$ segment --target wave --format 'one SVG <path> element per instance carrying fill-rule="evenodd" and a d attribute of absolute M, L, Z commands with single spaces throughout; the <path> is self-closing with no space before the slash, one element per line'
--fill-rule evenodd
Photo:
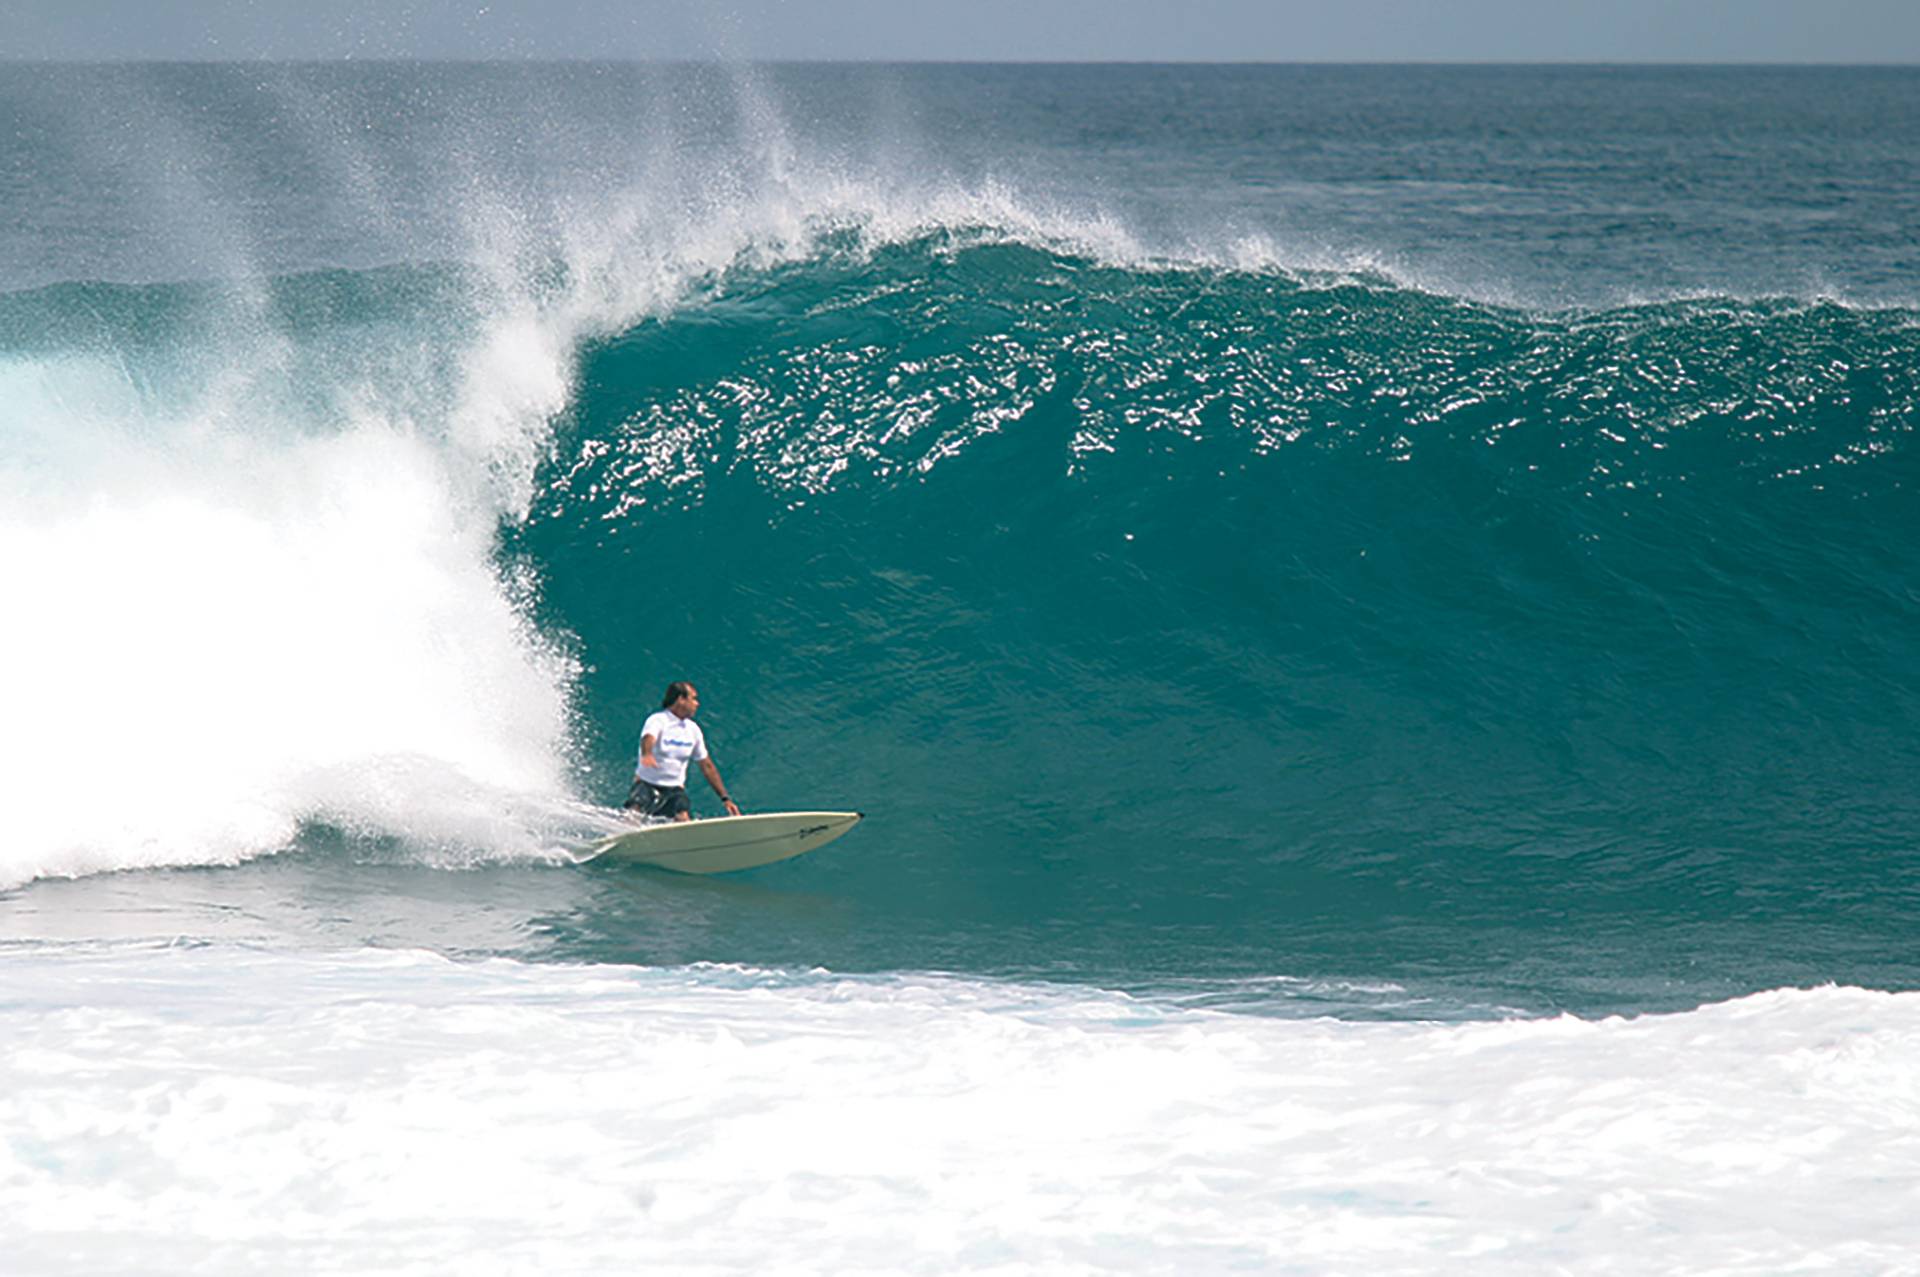
<path fill-rule="evenodd" d="M 1915 591 L 1902 547 L 1913 532 L 1916 331 L 1907 313 L 1718 298 L 1551 318 L 1397 289 L 1218 270 L 1133 270 L 1022 243 L 959 242 L 945 234 L 727 275 L 680 308 L 591 343 L 528 520 L 507 541 L 547 570 L 539 614 L 594 655 L 580 687 L 607 787 L 652 681 L 697 668 L 757 791 L 895 794 L 909 855 L 889 893 L 963 892 L 983 861 L 1049 907 L 1120 911 L 1150 890 L 1166 917 L 1251 919 L 1287 900 L 1481 914 L 1632 909 L 1738 915 L 1910 899 L 1915 811 L 1905 785 Z"/>
<path fill-rule="evenodd" d="M 550 843 L 551 819 L 497 821 L 501 806 L 550 812 L 617 789 L 637 716 L 667 677 L 700 676 L 732 760 L 762 806 L 883 792 L 909 846 L 874 892 L 970 891 L 981 862 L 1031 889 L 1037 915 L 1071 897 L 1116 910 L 1151 882 L 1173 916 L 1255 913 L 1282 895 L 1555 910 L 1576 898 L 1655 907 L 1679 885 L 1715 909 L 1852 899 L 1893 855 L 1891 901 L 1911 889 L 1906 680 L 1915 598 L 1907 565 L 1919 340 L 1909 311 L 1720 297 L 1547 315 L 1341 274 L 1183 263 L 971 195 L 947 206 L 842 191 L 838 200 L 762 201 L 717 224 L 605 218 L 554 259 L 297 275 L 244 285 L 64 285 L 0 298 L 7 404 L 5 590 L 36 623 L 10 639 L 11 773 L 26 781 L 5 880 L 150 864 L 219 863 L 292 845 L 315 817 L 527 855 Z M 1816 883 L 1809 846 L 1843 863 Z"/>
<path fill-rule="evenodd" d="M 517 221 L 484 202 L 473 214 L 479 262 L 161 284 L 69 282 L 0 295 L 0 440 L 4 593 L 33 624 L 15 633 L 3 655 L 14 729 L 7 761 L 26 794 L 0 883 L 134 866 L 222 863 L 295 845 L 307 820 L 398 830 L 426 843 L 471 835 L 506 854 L 536 850 L 578 813 L 572 654 L 565 632 L 543 632 L 527 619 L 543 567 L 499 548 L 500 531 L 526 516 L 555 421 L 568 404 L 580 342 L 673 306 L 717 275 L 807 257 L 844 234 L 836 215 L 798 217 L 784 198 L 750 200 L 719 223 L 684 218 L 659 235 L 658 210 L 639 198 L 568 234 L 562 256 L 529 254 Z M 502 806 L 540 813 L 530 826 L 486 814 Z M 103 774 L 112 775 L 113 800 L 99 801 Z"/>

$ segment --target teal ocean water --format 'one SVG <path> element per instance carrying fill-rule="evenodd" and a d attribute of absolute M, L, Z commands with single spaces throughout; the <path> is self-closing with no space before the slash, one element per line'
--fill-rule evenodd
<path fill-rule="evenodd" d="M 1325 982 L 1338 1011 L 1649 1010 L 1791 983 L 1916 984 L 1916 619 L 1917 191 L 1908 71 L 159 66 L 7 69 L 1 268 L 13 715 L 7 928 L 36 936 L 148 928 L 579 961 L 1020 974 L 1273 1006 Z M 673 677 L 698 680 L 717 757 L 750 809 L 859 807 L 870 821 L 832 852 L 720 884 L 553 865 L 578 804 L 619 798 L 641 720 Z"/>
<path fill-rule="evenodd" d="M 0 66 L 0 1209 L 20 1272 L 487 1272 L 1400 1273 L 1911 1271 L 1920 1140 L 1920 690 L 1920 74 L 1908 69 L 384 65 Z M 716 880 L 574 861 L 624 795 L 642 719 L 684 677 L 728 785 L 747 809 L 858 808 L 866 822 L 814 855 Z"/>

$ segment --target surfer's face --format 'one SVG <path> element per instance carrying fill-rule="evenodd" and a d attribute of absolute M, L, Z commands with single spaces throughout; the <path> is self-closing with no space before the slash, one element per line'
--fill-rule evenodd
<path fill-rule="evenodd" d="M 697 689 L 689 688 L 671 707 L 672 712 L 683 719 L 692 717 L 697 711 L 698 703 Z"/>

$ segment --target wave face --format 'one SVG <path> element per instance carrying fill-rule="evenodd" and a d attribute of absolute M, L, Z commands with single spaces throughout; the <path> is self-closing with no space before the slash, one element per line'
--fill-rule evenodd
<path fill-rule="evenodd" d="M 1897 942 L 1920 894 L 1914 430 L 1920 419 L 1919 273 L 1889 228 L 1912 224 L 1910 74 L 1049 69 L 222 68 L 7 68 L 0 89 L 25 128 L 6 144 L 20 215 L 0 239 L 0 559 L 9 812 L 0 887 L 140 867 L 253 864 L 221 881 L 298 936 L 352 914 L 356 941 L 399 942 L 384 897 L 515 899 L 524 916 L 428 925 L 436 948 L 532 957 L 1063 972 L 1100 981 L 1262 980 L 1303 969 L 1382 978 L 1493 970 L 1468 1002 L 1657 1004 L 1669 982 L 1727 993 L 1800 979 L 1911 986 L 1920 975 Z M 657 900 L 657 885 L 585 875 L 562 891 L 546 864 L 622 793 L 639 723 L 677 677 L 698 680 L 717 757 L 750 809 L 849 805 L 871 816 L 855 842 L 763 877 L 818 893 L 812 908 L 741 892 Z M 111 897 L 49 884 L 23 896 L 81 912 Z"/>
<path fill-rule="evenodd" d="M 1920 400 L 1920 341 L 1910 315 L 1784 304 L 1680 303 L 1545 320 L 1389 287 L 1325 286 L 1224 270 L 1126 270 L 1021 245 L 959 245 L 937 238 L 725 280 L 707 298 L 593 346 L 531 517 L 509 543 L 544 567 L 543 617 L 596 655 L 581 685 L 587 719 L 614 729 L 600 760 L 611 787 L 644 706 L 634 669 L 697 671 L 711 724 L 746 792 L 867 807 L 890 834 L 885 864 L 838 857 L 818 872 L 892 881 L 898 894 L 964 901 L 991 882 L 1019 900 L 988 912 L 1236 929 L 1251 948 L 1274 919 L 1304 913 L 1532 922 L 1602 916 L 1891 922 L 1914 902 L 1916 609 L 1913 429 Z"/>

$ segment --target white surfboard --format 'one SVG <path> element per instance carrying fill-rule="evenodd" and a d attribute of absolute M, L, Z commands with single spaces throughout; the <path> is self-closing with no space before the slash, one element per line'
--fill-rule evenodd
<path fill-rule="evenodd" d="M 686 873 L 703 874 L 723 873 L 775 863 L 820 847 L 848 832 L 862 817 L 862 813 L 821 811 L 768 813 L 646 825 L 604 840 L 587 850 L 586 859 L 639 863 Z"/>

